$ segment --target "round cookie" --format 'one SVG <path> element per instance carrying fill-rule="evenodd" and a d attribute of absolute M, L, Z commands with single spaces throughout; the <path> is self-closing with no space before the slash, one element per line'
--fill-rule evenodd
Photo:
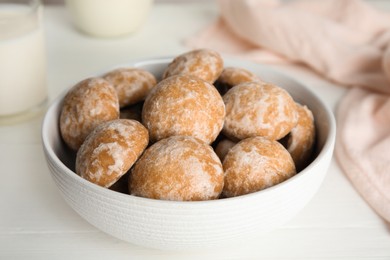
<path fill-rule="evenodd" d="M 218 156 L 223 163 L 223 161 L 226 155 L 233 146 L 236 145 L 236 142 L 234 142 L 226 138 L 219 141 L 215 148 L 215 152 Z"/>
<path fill-rule="evenodd" d="M 120 68 L 107 73 L 103 77 L 113 85 L 117 93 L 120 107 L 124 107 L 130 105 L 132 105 L 144 100 L 149 92 L 156 84 L 156 79 L 153 74 L 145 70 L 136 68 Z"/>
<path fill-rule="evenodd" d="M 217 199 L 222 191 L 224 180 L 224 175 L 221 163 L 219 159 L 211 147 L 198 139 L 186 136 L 174 136 L 162 140 L 154 144 L 145 151 L 132 169 L 129 180 L 129 190 L 132 195 L 156 199 L 182 201 L 195 201 Z"/>
<path fill-rule="evenodd" d="M 174 75 L 183 74 L 191 75 L 199 78 L 213 84 L 218 77 L 221 73 L 223 69 L 223 60 L 220 55 L 216 52 L 212 50 L 206 49 L 198 49 L 188 52 L 184 53 L 178 56 L 169 64 L 167 68 L 163 74 L 163 79 L 167 78 Z"/>
<path fill-rule="evenodd" d="M 297 114 L 295 102 L 289 94 L 283 89 L 275 85 L 269 83 L 259 82 L 250 82 L 237 85 L 229 90 L 223 97 L 226 109 L 226 116 L 223 131 L 224 134 L 233 140 L 239 140 L 256 136 L 262 136 L 272 140 L 277 140 L 288 134 L 297 122 Z"/>
<path fill-rule="evenodd" d="M 206 143 L 210 143 L 216 139 L 223 126 L 225 114 L 225 107 L 222 98 L 214 86 L 198 78 L 186 75 L 175 75 L 159 82 L 152 90 L 145 100 L 142 113 L 142 118 L 143 124 L 149 129 L 150 138 L 152 142 L 175 135 L 192 136 L 198 138 Z"/>
<path fill-rule="evenodd" d="M 77 151 L 87 136 L 95 127 L 104 122 L 119 118 L 119 107 L 118 98 L 112 84 L 101 78 L 88 78 L 76 84 L 66 95 L 63 102 L 60 117 L 60 129 L 61 135 L 65 143 L 72 149 Z"/>
<path fill-rule="evenodd" d="M 223 166 L 225 173 L 225 185 L 223 189 L 222 196 L 227 197 L 232 197 L 251 193 L 262 190 L 282 182 L 287 179 L 296 174 L 295 166 L 290 154 L 279 142 L 270 140 L 263 137 L 252 137 L 241 141 L 230 150 L 224 159 Z"/>
<path fill-rule="evenodd" d="M 297 170 L 299 171 L 306 167 L 310 162 L 313 152 L 314 148 L 315 136 L 315 129 L 314 118 L 312 112 L 308 108 L 297 103 L 298 119 L 297 125 L 295 126 L 287 136 L 286 147 L 290 153 L 295 163 Z"/>
<path fill-rule="evenodd" d="M 236 67 L 227 67 L 225 68 L 224 68 L 221 74 L 215 83 L 217 84 L 215 84 L 221 95 L 224 95 L 228 90 L 237 85 L 242 83 L 251 82 L 262 82 L 262 81 L 258 76 L 251 72 L 245 69 Z"/>
<path fill-rule="evenodd" d="M 140 123 L 134 120 L 118 119 L 101 124 L 92 131 L 78 151 L 76 159 L 76 173 L 87 180 L 103 187 L 110 187 L 128 171 L 144 150 L 148 144 L 148 133 L 146 128 Z"/>

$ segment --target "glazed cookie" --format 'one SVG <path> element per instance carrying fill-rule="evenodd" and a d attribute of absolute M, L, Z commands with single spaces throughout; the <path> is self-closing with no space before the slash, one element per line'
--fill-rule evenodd
<path fill-rule="evenodd" d="M 223 165 L 225 173 L 225 185 L 222 194 L 225 197 L 232 197 L 251 193 L 262 190 L 282 182 L 296 174 L 295 166 L 290 154 L 279 142 L 270 140 L 263 137 L 254 137 L 243 140 L 230 149 L 224 160 Z"/>
<path fill-rule="evenodd" d="M 154 142 L 167 137 L 176 135 L 193 136 L 209 144 L 215 140 L 223 126 L 225 114 L 225 107 L 222 98 L 214 86 L 198 78 L 186 75 L 176 75 L 161 81 L 154 87 L 146 99 L 143 107 L 142 116 L 142 121 L 149 131 L 151 141 Z"/>
<path fill-rule="evenodd" d="M 191 75 L 197 77 L 206 81 L 212 85 L 221 73 L 223 69 L 223 60 L 220 55 L 216 52 L 211 50 L 205 49 L 198 49 L 180 55 L 175 58 L 168 66 L 163 75 L 164 79 L 174 75 L 183 74 Z"/>
<path fill-rule="evenodd" d="M 87 180 L 103 187 L 109 187 L 112 185 L 126 173 L 138 158 L 146 147 L 148 143 L 148 133 L 146 128 L 140 123 L 134 120 L 118 119 L 101 124 L 92 131 L 78 151 L 76 159 L 76 173 Z"/>
<path fill-rule="evenodd" d="M 242 68 L 232 67 L 227 67 L 225 68 L 224 68 L 221 74 L 215 83 L 216 86 L 219 92 L 223 95 L 230 89 L 235 86 L 242 83 L 251 82 L 262 82 L 262 81 L 258 76 L 247 70 Z"/>
<path fill-rule="evenodd" d="M 182 201 L 193 201 L 217 199 L 222 191 L 224 180 L 224 176 L 221 162 L 210 146 L 196 138 L 183 136 L 173 136 L 160 141 L 148 148 L 137 162 L 131 172 L 129 180 L 129 190 L 132 195 L 156 199 Z"/>
<path fill-rule="evenodd" d="M 272 140 L 277 140 L 288 134 L 297 122 L 297 114 L 295 102 L 289 94 L 283 89 L 270 83 L 250 82 L 240 84 L 229 90 L 223 97 L 226 108 L 226 116 L 223 133 L 233 140 L 239 140 L 250 137 L 258 136 L 262 136 Z"/>
<path fill-rule="evenodd" d="M 104 79 L 110 82 L 114 87 L 117 93 L 120 107 L 124 107 L 130 105 L 132 105 L 144 100 L 149 92 L 156 84 L 156 80 L 153 74 L 145 70 L 136 68 L 121 68 L 112 71 L 104 75 Z"/>
<path fill-rule="evenodd" d="M 95 127 L 104 122 L 119 118 L 119 105 L 117 96 L 114 88 L 109 82 L 101 78 L 88 78 L 75 85 L 66 95 L 63 102 L 60 117 L 60 130 L 62 138 L 67 145 L 74 150 L 77 151 L 87 136 Z"/>
<path fill-rule="evenodd" d="M 315 136 L 315 132 L 314 118 L 312 112 L 305 106 L 297 104 L 298 116 L 298 122 L 297 124 L 286 137 L 287 138 L 286 143 L 287 150 L 289 151 L 295 163 L 297 170 L 299 171 L 306 167 L 310 162 L 313 152 L 314 148 Z"/>

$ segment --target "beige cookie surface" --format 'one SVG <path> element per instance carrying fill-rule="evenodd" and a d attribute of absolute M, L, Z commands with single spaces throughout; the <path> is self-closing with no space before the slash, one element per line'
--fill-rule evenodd
<path fill-rule="evenodd" d="M 184 53 L 174 58 L 172 62 L 168 66 L 163 75 L 163 78 L 167 78 L 171 76 L 176 75 L 182 74 L 191 75 L 197 77 L 210 83 L 214 83 L 221 73 L 223 69 L 223 60 L 220 55 L 220 54 L 212 50 L 206 49 L 199 49 Z"/>
<path fill-rule="evenodd" d="M 102 77 L 110 82 L 114 87 L 117 93 L 119 101 L 120 107 L 126 107 L 124 106 L 132 105 L 144 100 L 149 92 L 156 84 L 156 79 L 153 74 L 145 70 L 137 68 L 120 68 L 109 72 Z"/>
<path fill-rule="evenodd" d="M 290 154 L 280 143 L 261 137 L 254 137 L 243 140 L 230 149 L 224 160 L 223 165 L 225 173 L 225 184 L 223 190 L 222 195 L 226 197 L 232 197 L 256 192 L 280 183 L 296 174 L 295 166 Z"/>
<path fill-rule="evenodd" d="M 193 136 L 209 144 L 216 139 L 223 126 L 225 115 L 225 107 L 222 98 L 214 86 L 198 78 L 186 75 L 176 75 L 161 81 L 154 87 L 144 102 L 142 114 L 142 122 L 148 128 L 152 142 L 175 135 Z"/>
<path fill-rule="evenodd" d="M 148 133 L 146 128 L 140 123 L 134 120 L 120 119 L 116 119 L 102 124 L 95 128 L 87 138 L 77 153 L 76 162 L 76 173 L 85 179 L 103 187 L 110 187 L 128 171 L 144 150 L 148 144 Z"/>
<path fill-rule="evenodd" d="M 251 82 L 262 82 L 262 80 L 258 76 L 251 72 L 243 68 L 233 67 L 225 67 L 216 82 L 216 86 L 219 91 L 222 95 L 226 93 L 228 90 L 237 85 L 242 83 Z"/>
<path fill-rule="evenodd" d="M 297 122 L 297 109 L 294 101 L 287 91 L 275 85 L 269 83 L 253 82 L 248 82 L 237 85 L 228 91 L 223 97 L 226 109 L 226 116 L 223 131 L 224 134 L 233 140 L 239 140 L 256 136 L 262 136 L 272 140 L 277 140 L 288 134 Z"/>
<path fill-rule="evenodd" d="M 313 114 L 307 107 L 297 104 L 298 112 L 298 121 L 297 125 L 293 128 L 287 137 L 287 149 L 290 153 L 295 163 L 297 170 L 299 171 L 306 167 L 310 162 L 313 155 L 314 150 L 315 138 L 316 134 Z"/>
<path fill-rule="evenodd" d="M 193 201 L 217 199 L 222 191 L 224 180 L 222 165 L 219 159 L 210 146 L 196 138 L 183 136 L 174 136 L 162 140 L 154 144 L 146 150 L 137 162 L 131 172 L 129 180 L 129 190 L 132 195 L 156 199 L 182 201 Z"/>
<path fill-rule="evenodd" d="M 104 122 L 119 118 L 119 107 L 118 98 L 112 84 L 101 78 L 88 78 L 76 84 L 67 94 L 64 98 L 60 116 L 60 130 L 62 138 L 68 146 L 74 150 L 78 150 L 81 145 L 87 136 L 95 127 Z"/>

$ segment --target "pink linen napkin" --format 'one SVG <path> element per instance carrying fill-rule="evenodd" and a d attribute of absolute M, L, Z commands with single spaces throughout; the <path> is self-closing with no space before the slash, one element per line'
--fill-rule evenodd
<path fill-rule="evenodd" d="M 219 0 L 220 18 L 198 35 L 188 40 L 187 45 L 196 48 L 205 47 L 260 62 L 277 63 L 289 63 L 308 66 L 319 74 L 332 81 L 347 87 L 353 87 L 341 100 L 337 111 L 338 133 L 335 154 L 341 168 L 362 196 L 381 217 L 390 222 L 390 138 L 390 14 L 375 9 L 362 0 L 331 0 L 321 1 L 299 0 L 284 3 L 276 0 Z"/>

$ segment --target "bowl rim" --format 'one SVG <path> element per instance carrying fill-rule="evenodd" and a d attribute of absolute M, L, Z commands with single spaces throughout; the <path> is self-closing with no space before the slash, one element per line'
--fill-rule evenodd
<path fill-rule="evenodd" d="M 194 206 L 222 205 L 227 203 L 238 202 L 249 199 L 255 199 L 263 194 L 270 193 L 302 178 L 309 174 L 311 169 L 321 162 L 328 152 L 333 153 L 336 135 L 336 124 L 333 112 L 325 102 L 316 94 L 302 82 L 293 77 L 282 72 L 265 64 L 257 63 L 241 59 L 229 58 L 224 58 L 225 63 L 244 64 L 263 67 L 270 72 L 278 76 L 293 82 L 303 88 L 312 96 L 316 103 L 320 104 L 325 113 L 329 126 L 329 131 L 328 136 L 325 141 L 323 147 L 314 160 L 305 168 L 290 178 L 276 185 L 263 190 L 235 197 L 201 201 L 176 201 L 152 199 L 122 193 L 105 188 L 88 181 L 84 179 L 66 166 L 59 158 L 50 144 L 49 137 L 47 130 L 49 129 L 53 119 L 58 123 L 58 115 L 61 103 L 69 88 L 66 89 L 53 100 L 49 106 L 44 116 L 41 129 L 41 139 L 44 150 L 48 157 L 69 177 L 75 181 L 79 182 L 95 192 L 117 197 L 122 200 L 126 200 L 134 202 L 138 204 L 157 205 L 177 206 L 184 207 L 190 206 L 193 210 Z M 166 63 L 172 60 L 175 56 L 161 56 L 134 60 L 113 66 L 103 71 L 90 75 L 92 78 L 103 74 L 110 70 L 126 66 L 139 67 L 150 64 Z"/>

